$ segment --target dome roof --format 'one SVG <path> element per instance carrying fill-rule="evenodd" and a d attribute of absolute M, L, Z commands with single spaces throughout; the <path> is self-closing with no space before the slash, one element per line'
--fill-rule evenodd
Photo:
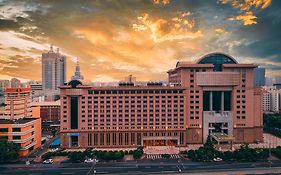
<path fill-rule="evenodd" d="M 72 88 L 76 88 L 78 85 L 82 85 L 82 82 L 78 80 L 72 80 L 68 82 L 68 86 L 69 84 Z"/>
<path fill-rule="evenodd" d="M 238 62 L 232 57 L 226 54 L 222 53 L 210 53 L 200 58 L 197 62 L 197 64 L 213 64 L 214 66 L 214 71 L 221 71 L 222 67 L 222 64 L 238 64 Z"/>

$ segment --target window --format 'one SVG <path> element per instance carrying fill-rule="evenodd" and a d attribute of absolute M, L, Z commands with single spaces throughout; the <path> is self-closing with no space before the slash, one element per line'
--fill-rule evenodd
<path fill-rule="evenodd" d="M 122 145 L 123 140 L 122 135 L 122 133 L 119 133 L 119 145 Z"/>
<path fill-rule="evenodd" d="M 21 138 L 21 136 L 13 136 L 13 140 L 20 140 Z"/>
<path fill-rule="evenodd" d="M 0 132 L 8 132 L 8 128 L 0 128 Z"/>
<path fill-rule="evenodd" d="M 100 135 L 100 145 L 104 145 L 104 134 L 102 132 Z"/>
<path fill-rule="evenodd" d="M 91 146 L 92 144 L 92 134 L 90 133 L 88 133 L 88 146 Z"/>

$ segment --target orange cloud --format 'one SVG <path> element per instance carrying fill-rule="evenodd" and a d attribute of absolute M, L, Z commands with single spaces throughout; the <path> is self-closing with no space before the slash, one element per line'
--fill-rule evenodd
<path fill-rule="evenodd" d="M 170 3 L 170 0 L 153 0 L 153 3 L 156 4 L 161 4 L 165 5 Z"/>
<path fill-rule="evenodd" d="M 256 15 L 255 17 L 251 11 L 248 11 L 250 12 L 245 12 L 247 13 L 243 14 L 233 17 L 227 19 L 230 20 L 234 20 L 243 21 L 243 25 L 248 25 L 257 24 L 257 22 L 255 20 L 257 19 Z"/>
<path fill-rule="evenodd" d="M 229 33 L 224 29 L 226 28 L 220 27 L 218 28 L 216 28 L 215 31 L 216 33 L 220 34 Z"/>
<path fill-rule="evenodd" d="M 250 25 L 257 24 L 257 20 L 256 22 L 257 16 L 255 16 L 253 10 L 259 8 L 264 9 L 266 8 L 271 4 L 272 0 L 219 0 L 218 2 L 222 4 L 230 4 L 233 8 L 238 9 L 240 10 L 240 14 L 236 16 L 228 18 L 228 20 L 235 20 L 242 21 L 243 23 L 243 25 Z"/>
<path fill-rule="evenodd" d="M 189 39 L 193 39 L 204 36 L 200 30 L 196 31 L 193 31 L 194 25 L 195 25 L 195 21 L 191 19 L 189 19 L 190 13 L 188 12 L 186 13 L 181 13 L 178 15 L 170 19 L 156 18 L 156 19 L 152 17 L 146 13 L 141 16 L 138 17 L 138 23 L 133 24 L 132 28 L 136 31 L 146 31 L 150 32 L 151 36 L 152 39 L 156 42 L 160 42 L 170 40 L 168 41 L 174 40 Z"/>

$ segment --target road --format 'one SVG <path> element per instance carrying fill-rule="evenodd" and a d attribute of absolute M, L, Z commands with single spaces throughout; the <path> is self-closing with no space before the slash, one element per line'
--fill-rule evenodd
<path fill-rule="evenodd" d="M 252 163 L 225 163 L 221 162 L 213 163 L 205 163 L 186 161 L 179 163 L 175 160 L 163 161 L 150 161 L 146 161 L 142 161 L 134 162 L 135 161 L 127 162 L 97 163 L 95 167 L 96 174 L 161 174 L 215 174 L 217 175 L 222 173 L 225 174 L 257 174 L 255 173 L 264 174 L 281 174 L 281 161 L 276 161 L 272 163 L 270 168 L 268 162 Z M 68 175 L 79 175 L 94 174 L 93 169 L 89 172 L 93 165 L 89 164 L 79 163 L 75 164 L 69 163 L 65 163 L 63 164 L 53 164 L 49 165 L 39 164 L 26 165 L 18 164 L 0 165 L 0 174 L 3 175 Z"/>

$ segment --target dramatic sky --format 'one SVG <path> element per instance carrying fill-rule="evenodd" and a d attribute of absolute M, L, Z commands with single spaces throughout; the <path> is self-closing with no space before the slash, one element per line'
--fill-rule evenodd
<path fill-rule="evenodd" d="M 68 80 L 73 73 L 76 60 L 78 59 L 81 66 L 82 73 L 88 80 L 97 81 L 117 81 L 130 74 L 136 76 L 138 80 L 166 80 L 166 70 L 175 67 L 177 60 L 194 60 L 209 52 L 224 52 L 231 55 L 240 63 L 255 63 L 267 68 L 267 76 L 281 75 L 281 0 L 117 0 L 14 0 L 0 0 L 0 79 L 14 77 L 26 80 L 41 80 L 41 53 L 49 50 L 50 43 L 55 48 L 59 47 L 61 52 L 67 56 L 67 74 Z"/>

